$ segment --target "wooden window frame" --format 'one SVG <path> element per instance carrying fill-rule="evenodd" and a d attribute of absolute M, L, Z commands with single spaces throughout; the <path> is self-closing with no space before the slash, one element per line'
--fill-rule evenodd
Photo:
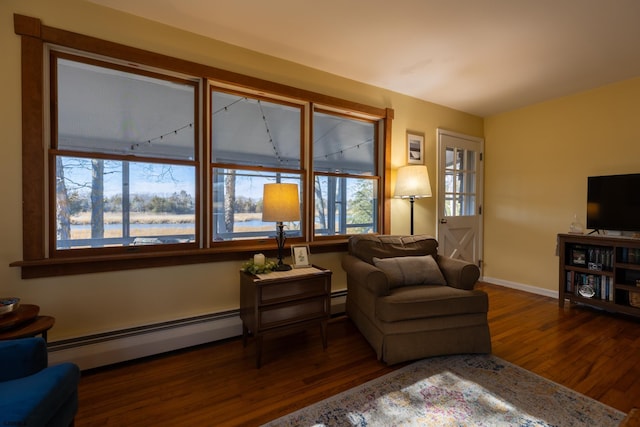
<path fill-rule="evenodd" d="M 199 179 L 201 166 L 198 132 L 200 118 L 199 105 L 199 79 L 193 78 L 179 78 L 164 74 L 139 69 L 58 51 L 53 51 L 49 54 L 51 74 L 50 84 L 53 101 L 50 113 L 51 117 L 51 141 L 48 148 L 49 216 L 48 226 L 49 244 L 49 253 L 52 258 L 67 257 L 98 256 L 108 254 L 181 250 L 200 247 L 200 228 L 201 220 Z M 97 158 L 101 160 L 156 164 L 169 164 L 183 166 L 193 166 L 196 176 L 194 192 L 195 204 L 195 242 L 154 245 L 120 246 L 62 249 L 57 248 L 56 223 L 56 198 L 51 196 L 56 193 L 56 170 L 55 161 L 57 156 L 78 157 L 90 159 Z M 76 151 L 66 148 L 60 148 L 58 139 L 57 118 L 59 112 L 57 108 L 58 102 L 57 70 L 56 66 L 59 59 L 97 66 L 102 68 L 115 70 L 131 74 L 149 77 L 160 80 L 192 86 L 194 95 L 193 104 L 194 112 L 193 123 L 194 131 L 193 160 L 187 160 L 183 158 L 175 158 L 151 156 L 136 156 L 84 150 Z"/>
<path fill-rule="evenodd" d="M 306 151 L 303 143 L 305 132 L 305 116 L 308 105 L 303 102 L 294 102 L 290 99 L 282 99 L 264 91 L 257 93 L 253 91 L 244 91 L 239 87 L 219 86 L 212 80 L 209 89 L 209 105 L 211 105 L 214 91 L 242 97 L 249 97 L 253 99 L 292 107 L 300 109 L 300 163 L 298 168 L 281 168 L 273 166 L 256 166 L 239 163 L 224 163 L 214 162 L 211 158 L 213 147 L 212 133 L 213 119 L 209 124 L 210 136 L 205 143 L 209 150 L 209 161 L 207 165 L 210 169 L 210 175 L 208 180 L 209 188 L 211 188 L 215 169 L 229 169 L 258 172 L 266 172 L 296 175 L 300 176 L 302 195 L 305 193 L 307 175 L 304 166 Z M 209 205 L 209 218 L 211 225 L 208 237 L 210 247 L 225 245 L 226 246 L 246 246 L 248 242 L 259 243 L 271 239 L 264 237 L 260 237 L 253 239 L 226 240 L 221 242 L 212 240 L 214 236 L 213 211 L 213 206 Z M 304 242 L 307 236 L 304 225 L 308 219 L 301 217 L 301 237 L 287 238 L 287 242 Z M 307 210 L 306 204 L 303 198 L 303 213 Z M 212 115 L 211 107 L 207 114 Z M 273 230 L 275 233 L 275 223 Z"/>
<path fill-rule="evenodd" d="M 152 252 L 70 257 L 51 257 L 48 251 L 46 224 L 48 192 L 46 186 L 44 104 L 48 99 L 44 91 L 44 54 L 46 45 L 52 45 L 183 74 L 199 76 L 224 84 L 273 94 L 346 111 L 355 111 L 381 119 L 385 127 L 379 140 L 383 147 L 379 152 L 382 169 L 382 197 L 379 202 L 381 233 L 388 233 L 390 229 L 390 203 L 391 199 L 390 176 L 391 133 L 394 114 L 393 109 L 374 107 L 212 67 L 44 25 L 38 18 L 14 14 L 14 32 L 21 37 L 22 151 L 23 259 L 9 264 L 21 268 L 22 279 L 191 264 L 244 259 L 257 251 L 276 251 L 275 240 L 251 241 L 238 245 Z M 346 251 L 347 236 L 338 239 L 309 242 L 315 253 Z M 208 86 L 203 84 L 202 97 L 203 106 L 209 102 Z M 202 123 L 207 123 L 208 107 L 202 110 Z M 205 235 L 210 236 L 210 226 L 205 226 Z M 206 131 L 203 141 L 210 140 Z M 307 191 L 311 184 L 306 182 Z M 206 185 L 203 192 L 209 191 Z"/>
<path fill-rule="evenodd" d="M 368 122 L 374 125 L 374 138 L 373 142 L 374 162 L 373 167 L 374 171 L 374 175 L 359 175 L 351 173 L 342 173 L 318 171 L 313 164 L 310 168 L 311 194 L 315 194 L 315 180 L 316 176 L 322 176 L 330 178 L 338 178 L 369 179 L 375 181 L 376 189 L 376 199 L 380 201 L 384 200 L 384 188 L 380 184 L 384 175 L 382 173 L 385 169 L 384 157 L 380 157 L 381 152 L 379 148 L 381 142 L 386 147 L 386 140 L 381 140 L 380 132 L 380 128 L 385 129 L 386 123 L 380 123 L 385 118 L 360 117 L 356 117 L 351 113 L 332 110 L 331 108 L 325 108 L 315 105 L 311 113 L 313 123 L 313 118 L 316 113 L 351 119 L 360 120 L 364 122 Z M 311 239 L 315 241 L 330 240 L 343 238 L 349 234 L 339 234 L 329 235 L 317 234 L 313 222 L 310 232 Z M 377 211 L 374 218 L 384 218 L 382 211 L 382 203 L 377 203 Z M 389 230 L 380 220 L 375 220 L 379 229 Z M 312 221 L 315 215 L 315 202 L 309 214 Z"/>

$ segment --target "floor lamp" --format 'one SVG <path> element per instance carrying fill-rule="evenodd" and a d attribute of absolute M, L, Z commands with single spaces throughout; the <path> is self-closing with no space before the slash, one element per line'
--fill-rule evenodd
<path fill-rule="evenodd" d="M 424 198 L 432 196 L 431 186 L 426 165 L 408 165 L 399 168 L 397 172 L 395 189 L 394 193 L 394 197 L 399 198 L 408 198 L 410 202 L 410 234 L 414 235 L 414 202 L 416 198 Z"/>
<path fill-rule="evenodd" d="M 286 236 L 283 229 L 283 221 L 296 221 L 300 219 L 300 205 L 297 184 L 276 183 L 272 184 L 265 184 L 263 190 L 263 203 L 262 222 L 276 222 L 276 226 L 277 230 L 276 239 L 278 250 L 278 262 L 277 271 L 283 271 L 290 270 L 291 266 L 283 263 L 283 253 Z"/>

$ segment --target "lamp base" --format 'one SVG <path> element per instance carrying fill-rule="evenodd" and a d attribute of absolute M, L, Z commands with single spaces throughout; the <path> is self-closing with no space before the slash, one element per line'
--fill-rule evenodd
<path fill-rule="evenodd" d="M 278 264 L 274 271 L 287 271 L 291 270 L 291 266 L 283 263 L 283 256 L 284 246 L 286 238 L 283 228 L 283 222 L 277 222 L 277 232 L 276 239 L 278 250 Z"/>

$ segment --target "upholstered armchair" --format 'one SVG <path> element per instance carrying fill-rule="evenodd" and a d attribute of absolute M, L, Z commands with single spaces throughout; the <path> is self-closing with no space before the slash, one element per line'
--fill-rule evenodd
<path fill-rule="evenodd" d="M 342 260 L 342 265 L 347 274 L 347 291 L 346 310 L 348 315 L 374 349 L 379 360 L 389 364 L 439 355 L 470 353 L 491 353 L 491 340 L 487 319 L 488 297 L 484 291 L 473 289 L 481 273 L 475 264 L 437 255 L 438 242 L 434 238 L 425 235 L 411 236 L 359 235 L 349 238 L 348 253 Z"/>
<path fill-rule="evenodd" d="M 76 364 L 64 363 L 48 367 L 48 355 L 45 341 L 41 338 L 26 338 L 0 342 L 0 426 L 39 427 L 63 427 L 72 426 L 78 405 L 78 396 L 77 392 L 80 372 Z"/>

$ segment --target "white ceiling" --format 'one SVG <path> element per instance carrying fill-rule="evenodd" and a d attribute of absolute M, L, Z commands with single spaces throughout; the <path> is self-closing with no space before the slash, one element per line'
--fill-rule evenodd
<path fill-rule="evenodd" d="M 484 117 L 623 80 L 640 76 L 640 0 L 320 0 L 88 0 L 93 2 L 239 46 L 342 76 Z"/>

